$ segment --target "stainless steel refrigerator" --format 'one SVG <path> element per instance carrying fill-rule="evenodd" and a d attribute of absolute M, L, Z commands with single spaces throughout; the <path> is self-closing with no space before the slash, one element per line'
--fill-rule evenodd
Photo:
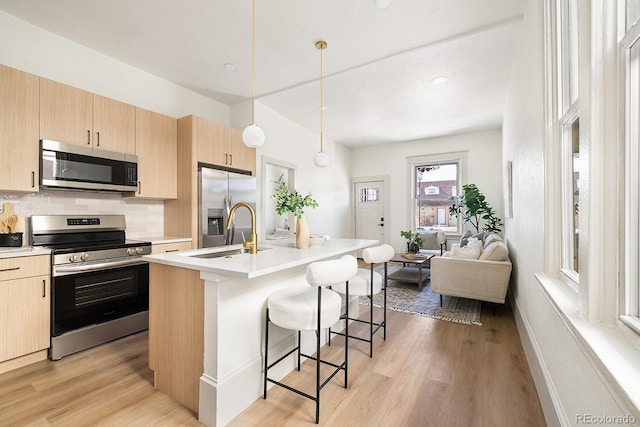
<path fill-rule="evenodd" d="M 242 234 L 250 240 L 251 228 L 251 217 L 248 209 L 242 207 L 236 210 L 233 220 L 233 226 L 230 231 L 226 230 L 230 211 L 233 205 L 239 202 L 245 202 L 251 205 L 255 211 L 256 193 L 256 180 L 254 176 L 203 167 L 199 167 L 199 238 L 198 247 L 210 247 L 231 244 L 242 243 L 243 239 Z"/>

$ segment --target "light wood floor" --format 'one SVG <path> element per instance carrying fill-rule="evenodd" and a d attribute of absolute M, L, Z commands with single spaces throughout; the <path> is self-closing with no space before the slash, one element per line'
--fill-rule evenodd
<path fill-rule="evenodd" d="M 376 339 L 373 359 L 368 358 L 367 343 L 350 341 L 350 388 L 343 389 L 343 375 L 338 375 L 323 390 L 321 396 L 321 426 L 544 426 L 545 422 L 510 309 L 499 307 L 494 317 L 490 305 L 483 304 L 482 326 L 467 326 L 389 310 L 388 340 Z M 152 387 L 152 373 L 147 367 L 147 334 L 143 333 L 66 357 L 57 362 L 45 361 L 0 375 L 0 426 L 199 426 L 195 415 Z M 259 399 L 232 422 L 231 426 L 289 426 L 314 425 L 314 402 L 275 386 L 270 391 L 267 400 Z M 290 374 L 286 379 L 291 385 L 312 384 L 314 372 L 309 361 L 301 371 Z M 344 353 L 339 337 L 322 355 L 337 361 Z"/>

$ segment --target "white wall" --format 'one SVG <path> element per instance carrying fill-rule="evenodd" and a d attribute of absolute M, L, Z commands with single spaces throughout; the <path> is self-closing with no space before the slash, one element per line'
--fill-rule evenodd
<path fill-rule="evenodd" d="M 333 237 L 351 237 L 350 216 L 350 176 L 349 169 L 351 157 L 350 149 L 325 137 L 323 143 L 325 152 L 330 156 L 331 164 L 326 168 L 317 168 L 313 162 L 313 157 L 319 150 L 319 133 L 305 128 L 256 101 L 255 121 L 266 133 L 266 143 L 257 149 L 258 203 L 258 210 L 262 208 L 265 199 L 270 197 L 261 182 L 262 172 L 261 162 L 263 156 L 273 159 L 278 159 L 288 164 L 294 165 L 296 170 L 295 187 L 304 196 L 310 191 L 319 204 L 318 208 L 305 210 L 312 235 L 329 235 Z M 231 110 L 231 126 L 240 129 L 250 123 L 250 101 L 233 106 Z M 263 236 L 264 232 L 259 224 L 259 234 Z"/>
<path fill-rule="evenodd" d="M 400 236 L 400 231 L 413 228 L 409 210 L 411 193 L 407 157 L 463 151 L 467 152 L 466 183 L 475 183 L 486 196 L 488 201 L 500 217 L 504 219 L 504 207 L 502 183 L 502 147 L 502 135 L 499 129 L 398 143 L 359 148 L 353 149 L 352 155 L 351 174 L 353 178 L 388 175 L 390 191 L 386 196 L 390 203 L 390 212 L 386 221 L 390 235 L 389 243 L 399 252 L 406 248 L 405 239 Z"/>
<path fill-rule="evenodd" d="M 536 0 L 526 0 L 521 39 L 506 105 L 503 127 L 503 161 L 513 160 L 513 218 L 506 221 L 506 235 L 514 267 L 512 275 L 511 292 L 515 303 L 514 312 L 531 371 L 537 387 L 548 425 L 579 425 L 576 417 L 580 414 L 606 415 L 613 416 L 626 414 L 604 383 L 593 362 L 578 345 L 577 341 L 544 292 L 534 274 L 545 271 L 545 249 L 544 232 L 545 192 L 559 191 L 553 188 L 545 189 L 544 143 L 545 139 L 544 103 L 544 45 L 543 2 Z"/>

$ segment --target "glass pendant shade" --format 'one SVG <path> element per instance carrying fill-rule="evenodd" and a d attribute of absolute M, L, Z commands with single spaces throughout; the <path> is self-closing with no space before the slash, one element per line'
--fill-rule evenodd
<path fill-rule="evenodd" d="M 263 130 L 259 126 L 255 124 L 251 124 L 244 129 L 242 133 L 242 139 L 246 146 L 251 147 L 255 147 L 263 145 L 265 141 L 265 134 Z"/>
<path fill-rule="evenodd" d="M 314 164 L 318 167 L 325 167 L 329 166 L 330 162 L 330 159 L 328 155 L 323 151 L 317 153 L 314 157 Z"/>

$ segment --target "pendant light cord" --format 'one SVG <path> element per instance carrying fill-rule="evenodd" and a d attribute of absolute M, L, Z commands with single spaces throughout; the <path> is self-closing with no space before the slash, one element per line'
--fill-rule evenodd
<path fill-rule="evenodd" d="M 322 76 L 323 66 L 323 52 L 324 48 L 321 48 L 320 51 L 320 152 L 323 152 L 323 80 Z"/>
<path fill-rule="evenodd" d="M 252 124 L 255 124 L 255 0 L 253 0 L 252 3 L 252 116 L 251 120 Z"/>

